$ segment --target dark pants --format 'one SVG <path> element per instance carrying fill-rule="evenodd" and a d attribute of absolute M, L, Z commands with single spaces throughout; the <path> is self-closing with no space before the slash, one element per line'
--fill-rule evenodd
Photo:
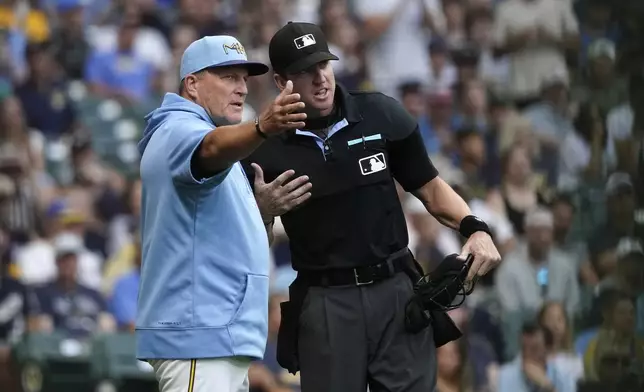
<path fill-rule="evenodd" d="M 411 280 L 404 274 L 400 273 L 389 279 L 375 284 L 356 287 L 310 287 L 305 298 L 300 318 L 299 349 L 301 387 L 303 392 L 365 392 L 368 384 L 371 392 L 433 392 L 436 379 L 436 354 L 431 327 L 417 334 L 408 334 L 404 328 L 404 307 L 412 292 Z"/>

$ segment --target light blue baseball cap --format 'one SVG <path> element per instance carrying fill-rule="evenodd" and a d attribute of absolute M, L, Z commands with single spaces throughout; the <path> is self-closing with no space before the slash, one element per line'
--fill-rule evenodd
<path fill-rule="evenodd" d="M 250 76 L 262 75 L 269 71 L 269 67 L 263 63 L 248 61 L 245 49 L 237 39 L 231 36 L 220 35 L 222 36 L 206 36 L 190 44 L 186 49 L 182 57 L 180 68 L 180 79 L 183 80 L 187 75 L 192 74 L 211 67 L 221 67 L 238 65 L 247 68 Z"/>

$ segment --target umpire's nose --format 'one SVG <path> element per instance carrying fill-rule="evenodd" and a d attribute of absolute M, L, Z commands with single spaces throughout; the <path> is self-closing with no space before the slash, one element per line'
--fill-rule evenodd
<path fill-rule="evenodd" d="M 313 69 L 313 83 L 317 85 L 324 84 L 322 83 L 326 82 L 326 77 L 324 73 L 324 69 L 322 67 L 318 66 Z"/>

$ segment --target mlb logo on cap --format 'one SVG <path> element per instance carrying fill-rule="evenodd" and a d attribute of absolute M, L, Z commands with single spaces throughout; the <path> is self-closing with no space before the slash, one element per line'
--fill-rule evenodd
<path fill-rule="evenodd" d="M 387 166 L 385 158 L 384 153 L 380 153 L 373 155 L 360 159 L 358 163 L 360 167 L 361 173 L 364 176 L 376 173 L 385 170 Z"/>
<path fill-rule="evenodd" d="M 295 39 L 294 42 L 297 49 L 300 49 L 316 44 L 316 42 L 315 37 L 311 34 L 307 34 L 302 36 Z"/>

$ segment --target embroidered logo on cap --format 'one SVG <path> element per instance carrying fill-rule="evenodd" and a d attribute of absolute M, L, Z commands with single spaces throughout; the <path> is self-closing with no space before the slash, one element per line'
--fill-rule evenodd
<path fill-rule="evenodd" d="M 302 36 L 295 39 L 294 42 L 297 49 L 300 49 L 316 44 L 316 41 L 313 35 L 314 34 L 307 34 Z"/>

